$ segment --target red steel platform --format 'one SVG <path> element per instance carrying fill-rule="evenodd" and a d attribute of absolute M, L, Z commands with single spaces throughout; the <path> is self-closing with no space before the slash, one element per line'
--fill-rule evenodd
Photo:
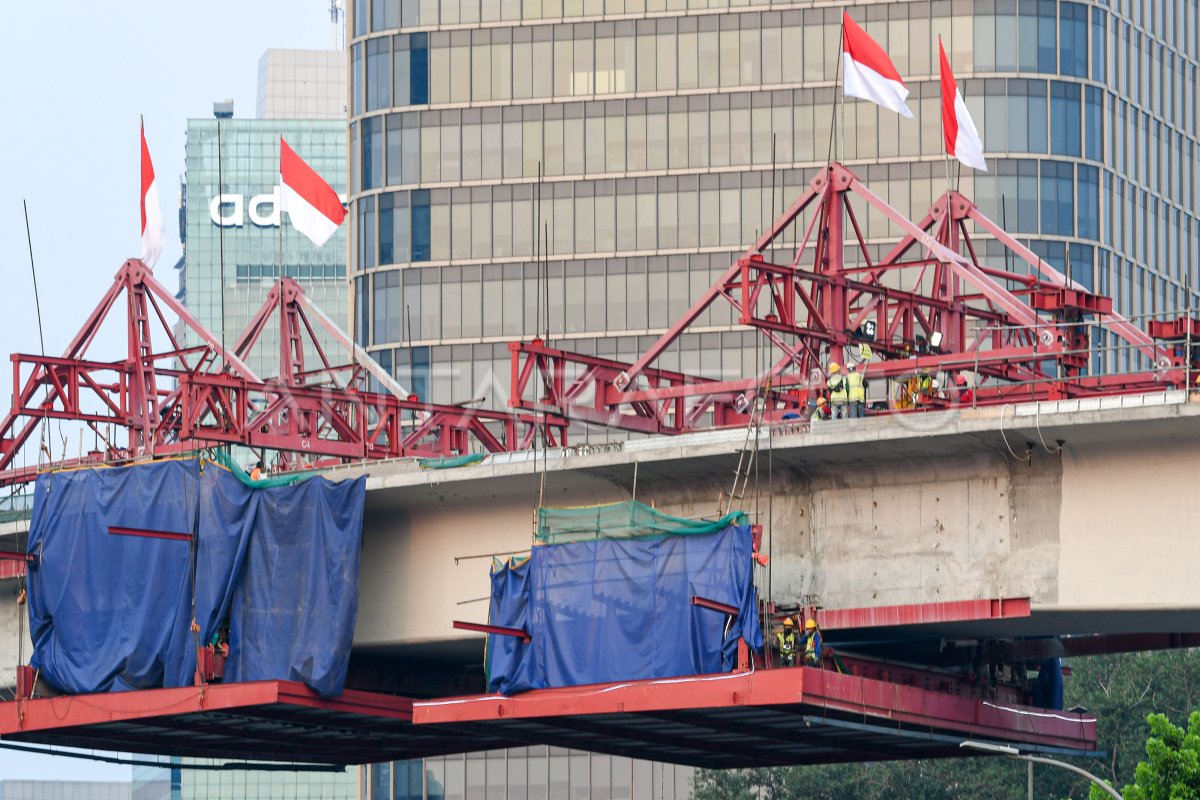
<path fill-rule="evenodd" d="M 418 726 L 433 725 L 467 733 L 476 731 L 529 744 L 549 744 L 710 768 L 786 765 L 960 756 L 962 740 L 979 739 L 1016 745 L 1022 750 L 1084 755 L 1096 750 L 1096 719 L 1089 714 L 1045 710 L 970 698 L 811 668 L 781 668 L 772 670 L 530 691 L 516 696 L 485 695 L 414 702 L 412 719 Z"/>
<path fill-rule="evenodd" d="M 980 739 L 1017 745 L 1024 751 L 1079 755 L 1095 751 L 1096 721 L 1091 715 L 1021 707 L 809 668 L 791 668 L 532 691 L 516 696 L 485 695 L 421 701 L 352 689 L 335 699 L 323 699 L 299 683 L 273 681 L 33 699 L 0 703 L 0 739 L 54 745 L 152 754 L 304 763 L 355 764 L 537 744 L 548 744 L 712 768 L 824 763 L 961 756 L 960 741 Z"/>
<path fill-rule="evenodd" d="M 302 684 L 288 681 L 264 681 L 86 695 L 68 695 L 0 703 L 0 736 L 3 740 L 148 754 L 302 763 L 357 764 L 510 746 L 515 743 L 478 733 L 467 743 L 462 734 L 412 726 L 412 699 L 378 693 L 347 690 L 338 698 L 324 699 Z"/>

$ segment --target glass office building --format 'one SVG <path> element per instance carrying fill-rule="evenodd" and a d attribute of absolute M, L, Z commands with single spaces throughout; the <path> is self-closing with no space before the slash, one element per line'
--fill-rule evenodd
<path fill-rule="evenodd" d="M 356 778 L 359 769 L 351 767 L 338 771 L 313 771 L 206 769 L 193 768 L 197 765 L 213 767 L 227 762 L 207 759 L 188 759 L 175 757 L 170 760 L 179 767 L 133 767 L 132 800 L 359 800 Z"/>
<path fill-rule="evenodd" d="M 1197 285 L 1200 192 L 1197 131 L 1198 0 L 924 0 L 920 2 L 857 2 L 850 13 L 887 49 L 910 88 L 915 121 L 853 99 L 845 104 L 844 135 L 831 137 L 842 5 L 754 0 L 357 0 L 351 10 L 351 269 L 356 335 L 381 363 L 433 400 L 456 402 L 484 395 L 502 407 L 508 383 L 508 341 L 546 329 L 537 311 L 547 305 L 552 343 L 580 352 L 632 360 L 717 277 L 835 152 L 892 206 L 918 220 L 948 183 L 940 125 L 936 46 L 940 34 L 985 144 L 990 173 L 962 169 L 960 190 L 1053 265 L 1116 301 L 1118 311 L 1133 316 L 1188 308 L 1187 290 Z M 735 330 L 725 308 L 707 313 L 660 363 L 712 376 L 752 373 L 752 333 Z M 877 253 L 898 235 L 880 215 L 870 214 L 864 231 Z M 547 273 L 540 283 L 534 256 L 541 240 Z M 1001 259 L 999 243 L 984 241 L 982 257 Z"/>
<path fill-rule="evenodd" d="M 385 763 L 362 768 L 360 800 L 535 800 L 566 798 L 574 800 L 688 800 L 692 792 L 694 769 L 621 757 L 586 753 L 542 746 L 431 758 L 419 761 Z"/>
<path fill-rule="evenodd" d="M 298 279 L 306 292 L 339 326 L 347 327 L 349 306 L 346 285 L 346 237 L 344 226 L 323 247 L 317 248 L 285 220 L 281 230 L 277 207 L 279 184 L 279 141 L 281 137 L 341 194 L 346 189 L 345 53 L 337 51 L 270 50 L 260 59 L 258 99 L 260 118 L 234 119 L 232 103 L 214 104 L 221 117 L 188 120 L 186 144 L 186 173 L 181 193 L 180 231 L 185 253 L 179 263 L 179 297 L 198 319 L 227 343 L 234 342 L 263 303 L 273 281 L 282 273 Z M 267 328 L 249 363 L 263 377 L 274 376 L 278 355 L 276 327 Z"/>

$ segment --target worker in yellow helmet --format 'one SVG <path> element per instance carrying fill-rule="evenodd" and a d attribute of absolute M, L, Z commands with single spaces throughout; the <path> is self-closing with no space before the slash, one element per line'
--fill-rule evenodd
<path fill-rule="evenodd" d="M 847 411 L 848 395 L 846 378 L 840 373 L 841 367 L 837 362 L 830 362 L 828 369 L 827 387 L 829 392 L 829 398 L 832 409 L 832 417 L 835 419 L 847 417 Z"/>
<path fill-rule="evenodd" d="M 810 617 L 805 623 L 804 646 L 804 660 L 806 665 L 817 667 L 821 666 L 822 650 L 822 638 L 815 619 Z"/>
<path fill-rule="evenodd" d="M 776 649 L 779 655 L 779 662 L 781 666 L 790 667 L 795 665 L 800 643 L 797 638 L 796 627 L 793 619 L 789 616 L 784 620 L 783 629 L 776 634 Z"/>
<path fill-rule="evenodd" d="M 861 374 L 857 370 L 857 365 L 850 363 L 845 380 L 847 386 L 848 402 L 851 418 L 860 418 L 865 417 L 865 396 L 866 382 Z"/>

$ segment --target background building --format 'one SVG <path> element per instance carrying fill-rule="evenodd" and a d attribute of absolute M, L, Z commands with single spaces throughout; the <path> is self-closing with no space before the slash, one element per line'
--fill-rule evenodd
<path fill-rule="evenodd" d="M 339 772 L 319 772 L 204 770 L 187 768 L 188 764 L 226 763 L 222 761 L 172 758 L 172 763 L 182 765 L 178 767 L 133 767 L 132 800 L 309 800 L 358 800 L 357 768 L 348 768 Z M 96 800 L 120 800 L 116 798 L 96 796 Z M 79 796 L 77 800 L 90 800 L 90 796 Z M 131 798 L 127 784 L 125 798 Z"/>
<path fill-rule="evenodd" d="M 377 764 L 363 769 L 361 800 L 469 800 L 473 798 L 495 798 L 499 800 L 547 800 L 551 798 L 603 798 L 607 800 L 684 800 L 691 797 L 693 772 L 692 768 L 612 756 L 538 746 L 424 759 L 424 770 L 420 761 Z"/>
<path fill-rule="evenodd" d="M 0 780 L 0 800 L 131 800 L 131 784 L 126 782 L 29 780 Z"/>
<path fill-rule="evenodd" d="M 277 209 L 279 174 L 279 137 L 285 137 L 293 149 L 340 192 L 344 192 L 346 171 L 345 52 L 271 50 L 260 59 L 258 101 L 264 119 L 232 119 L 232 104 L 215 104 L 218 118 L 188 120 L 186 174 L 182 193 L 181 228 L 184 254 L 179 264 L 179 297 L 198 319 L 230 344 L 238 336 L 262 303 L 271 284 L 281 273 L 299 279 L 309 296 L 340 325 L 346 327 L 348 306 L 345 281 L 346 235 L 341 229 L 320 249 L 285 223 L 281 231 Z M 277 362 L 277 340 L 272 329 L 267 329 L 249 365 L 265 377 L 275 372 L 267 366 Z"/>
<path fill-rule="evenodd" d="M 276 205 L 279 188 L 279 140 L 280 136 L 340 193 L 346 190 L 346 52 L 340 51 L 269 50 L 260 58 L 256 119 L 234 119 L 232 104 L 214 104 L 215 118 L 188 120 L 186 167 L 180 224 L 184 255 L 179 264 L 179 298 L 207 326 L 231 345 L 263 302 L 280 271 L 299 280 L 308 295 L 340 326 L 347 327 L 348 308 L 345 274 L 347 245 L 344 225 L 323 247 L 317 248 L 285 222 L 281 231 Z M 183 800 L 209 798 L 322 798 L 350 800 L 357 797 L 356 769 L 339 772 L 245 772 L 154 768 L 135 774 L 134 796 L 142 800 Z M 263 377 L 273 376 L 279 353 L 274 329 L 267 328 L 248 364 Z"/>
<path fill-rule="evenodd" d="M 403 384 L 439 403 L 482 397 L 503 408 L 508 386 L 510 341 L 548 330 L 553 345 L 628 361 L 636 357 L 712 284 L 829 159 L 840 158 L 893 207 L 917 220 L 952 183 L 1055 267 L 1096 291 L 1111 295 L 1126 316 L 1186 310 L 1200 280 L 1197 78 L 1200 20 L 1196 0 L 916 0 L 858 0 L 849 11 L 888 51 L 911 90 L 912 121 L 863 101 L 847 101 L 839 136 L 830 135 L 836 106 L 842 4 L 749 0 L 354 0 L 350 10 L 350 267 L 355 337 Z M 531 754 L 426 761 L 425 770 L 377 765 L 363 774 L 372 797 L 488 796 L 494 781 L 521 798 L 548 796 L 528 776 L 548 774 L 558 784 L 548 795 L 641 797 L 634 767 L 630 793 L 612 760 L 584 790 L 599 756 Z M 712 377 L 754 374 L 756 333 L 735 329 L 730 309 L 709 310 L 658 364 Z M 950 169 L 943 151 L 936 46 L 941 36 L 985 145 L 990 172 Z M 875 257 L 899 237 L 882 214 L 868 213 L 864 233 Z M 999 243 L 980 237 L 981 258 L 1003 259 Z"/>
<path fill-rule="evenodd" d="M 404 382 L 442 402 L 485 395 L 501 406 L 508 382 L 506 342 L 538 331 L 537 219 L 546 235 L 549 335 L 569 349 L 629 360 L 669 325 L 837 151 L 871 188 L 901 211 L 918 219 L 949 183 L 940 127 L 936 43 L 941 34 L 985 144 L 990 173 L 962 170 L 960 189 L 1058 268 L 1115 300 L 1118 310 L 1133 317 L 1189 306 L 1184 290 L 1198 283 L 1197 2 L 1008 0 L 857 2 L 850 12 L 890 53 L 910 89 L 915 122 L 861 101 L 846 102 L 844 134 L 831 138 L 842 6 L 814 7 L 814 3 L 695 0 L 357 0 L 351 10 L 351 264 L 357 337 Z M 660 363 L 710 375 L 751 373 L 751 334 L 733 329 L 723 308 L 707 314 Z M 865 231 L 878 253 L 898 236 L 880 215 L 871 214 Z M 985 242 L 982 257 L 1001 258 L 997 242 Z M 539 213 L 536 200 L 539 164 L 545 176 Z"/>
<path fill-rule="evenodd" d="M 259 60 L 258 73 L 256 117 L 260 119 L 325 119 L 345 122 L 348 115 L 346 69 L 346 53 L 342 50 L 312 50 L 272 49 L 265 52 Z"/>

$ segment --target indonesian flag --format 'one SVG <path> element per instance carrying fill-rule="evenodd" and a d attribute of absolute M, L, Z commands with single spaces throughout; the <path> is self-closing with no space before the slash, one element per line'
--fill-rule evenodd
<path fill-rule="evenodd" d="M 958 89 L 940 38 L 939 39 L 942 117 L 945 141 L 947 152 L 969 167 L 982 171 L 987 171 L 981 138 Z"/>
<path fill-rule="evenodd" d="M 280 212 L 287 212 L 293 226 L 311 240 L 319 248 L 332 236 L 346 216 L 346 212 L 335 190 L 314 170 L 289 147 L 281 136 L 280 143 L 280 173 L 281 179 Z"/>
<path fill-rule="evenodd" d="M 143 123 L 141 130 L 140 177 L 141 247 L 141 260 L 152 269 L 159 257 L 165 242 L 163 218 L 160 205 L 155 175 L 145 136 Z"/>
<path fill-rule="evenodd" d="M 914 116 L 905 102 L 909 93 L 892 62 L 882 47 L 851 19 L 847 12 L 843 12 L 843 50 L 842 61 L 844 74 L 843 87 L 844 95 L 866 99 L 909 118 Z"/>

